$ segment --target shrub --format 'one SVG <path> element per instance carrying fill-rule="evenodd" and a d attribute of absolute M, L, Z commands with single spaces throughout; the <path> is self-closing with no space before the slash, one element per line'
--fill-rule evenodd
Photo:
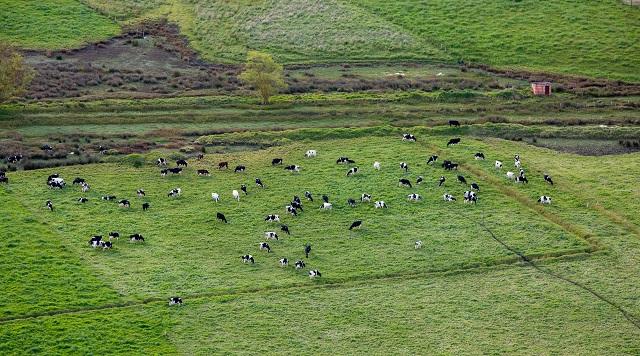
<path fill-rule="evenodd" d="M 139 154 L 130 154 L 122 158 L 122 162 L 125 164 L 131 165 L 132 167 L 137 168 L 144 166 L 145 162 L 145 158 L 143 155 Z"/>

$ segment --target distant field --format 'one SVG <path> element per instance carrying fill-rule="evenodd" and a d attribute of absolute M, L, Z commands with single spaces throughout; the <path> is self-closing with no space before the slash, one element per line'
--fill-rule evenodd
<path fill-rule="evenodd" d="M 33 49 L 54 49 L 79 47 L 85 44 L 110 38 L 120 32 L 119 25 L 75 0 L 49 0 L 45 1 L 33 0 L 0 0 L 0 39 L 8 42 L 20 48 Z"/>

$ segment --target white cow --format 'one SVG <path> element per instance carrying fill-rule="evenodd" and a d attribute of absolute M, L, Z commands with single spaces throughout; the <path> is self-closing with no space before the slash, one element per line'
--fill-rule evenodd
<path fill-rule="evenodd" d="M 220 198 L 218 193 L 211 193 L 212 200 L 216 202 L 218 202 Z"/>
<path fill-rule="evenodd" d="M 305 157 L 309 158 L 316 157 L 317 155 L 317 151 L 315 150 L 309 150 L 305 153 Z"/>

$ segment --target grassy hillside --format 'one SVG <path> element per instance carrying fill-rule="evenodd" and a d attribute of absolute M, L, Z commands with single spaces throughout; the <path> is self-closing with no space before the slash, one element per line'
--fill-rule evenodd
<path fill-rule="evenodd" d="M 31 0 L 0 0 L 0 40 L 6 41 L 19 47 L 29 49 L 54 49 L 79 47 L 84 44 L 107 39 L 119 33 L 120 26 L 76 0 L 49 0 L 45 1 Z"/>
<path fill-rule="evenodd" d="M 92 276 L 83 284 L 108 300 L 91 299 L 66 292 L 62 287 L 34 288 L 27 297 L 59 303 L 54 309 L 35 304 L 29 309 L 12 307 L 23 299 L 8 277 L 29 266 L 10 264 L 0 284 L 13 294 L 1 308 L 0 353 L 137 352 L 145 353 L 282 352 L 348 353 L 356 348 L 391 353 L 474 353 L 545 353 L 578 354 L 607 352 L 635 354 L 640 350 L 640 332 L 613 307 L 580 288 L 521 264 L 476 223 L 483 220 L 499 238 L 534 258 L 544 270 L 558 273 L 593 289 L 636 317 L 640 314 L 637 211 L 640 199 L 621 199 L 611 189 L 633 198 L 636 183 L 629 179 L 640 167 L 638 154 L 607 157 L 607 162 L 620 168 L 614 171 L 600 161 L 495 139 L 479 140 L 464 135 L 461 145 L 445 148 L 446 137 L 430 135 L 431 129 L 414 128 L 419 143 L 400 142 L 396 129 L 302 130 L 280 133 L 232 134 L 214 136 L 225 141 L 249 137 L 286 144 L 263 151 L 206 156 L 204 161 L 190 160 L 190 166 L 182 176 L 161 178 L 150 164 L 138 169 L 125 165 L 88 165 L 54 169 L 69 180 L 78 175 L 88 179 L 93 189 L 84 195 L 75 186 L 57 192 L 46 189 L 43 183 L 50 170 L 10 173 L 11 184 L 0 186 L 2 216 L 10 216 L 17 231 L 35 230 L 35 244 L 16 242 L 17 236 L 0 234 L 0 242 L 13 244 L 13 254 L 0 254 L 2 265 L 15 260 L 15 254 L 56 261 L 49 269 L 57 271 L 79 263 L 82 267 L 72 280 Z M 433 153 L 462 163 L 460 173 L 481 185 L 479 205 L 442 203 L 435 179 L 443 174 L 448 178 L 445 189 L 459 196 L 466 187 L 454 181 L 456 175 L 425 164 L 424 158 Z M 308 189 L 318 194 L 327 193 L 335 205 L 333 212 L 318 211 L 317 204 L 305 203 L 305 211 L 298 217 L 285 216 L 281 208 L 292 196 Z M 132 245 L 121 239 L 112 251 L 96 251 L 85 245 L 89 235 L 110 231 L 141 232 L 147 237 L 146 245 Z M 294 234 L 272 243 L 271 255 L 256 249 L 264 231 L 271 228 L 259 218 L 268 212 L 279 212 Z M 299 258 L 305 241 L 314 246 L 308 265 L 325 273 L 321 279 L 313 281 L 300 272 L 276 266 L 279 257 Z M 493 168 L 493 159 L 502 159 L 510 169 L 512 155 L 519 152 L 532 183 L 517 187 Z M 345 199 L 366 190 L 390 204 L 386 212 L 369 206 L 345 207 Z M 404 175 L 396 165 L 401 159 L 410 162 L 410 179 L 423 174 L 426 182 L 414 189 L 400 188 L 395 182 Z M 347 178 L 334 158 L 343 154 L 355 159 L 363 171 L 360 176 Z M 304 167 L 298 176 L 269 165 L 273 155 Z M 219 172 L 212 167 L 220 160 L 247 164 L 248 173 Z M 133 200 L 130 212 L 98 198 L 106 193 Z M 249 184 L 249 195 L 234 203 L 228 193 L 242 182 Z M 165 298 L 173 293 L 184 296 L 186 304 L 180 308 L 167 308 Z M 349 233 L 344 226 L 357 217 L 366 220 L 363 230 Z M 6 320 L 40 311 L 63 313 L 24 320 Z M 112 331 L 101 343 L 87 341 L 96 329 Z M 552 195 L 554 204 L 542 207 L 533 202 L 540 193 Z M 20 280 L 25 287 L 42 284 L 42 278 L 33 273 Z M 241 265 L 238 255 L 251 252 L 257 259 L 256 266 Z M 404 196 L 413 190 L 425 196 L 424 202 L 409 203 Z M 166 198 L 166 190 L 180 185 L 184 192 L 179 199 Z M 215 222 L 214 213 L 223 210 L 231 222 L 226 225 Z M 317 148 L 320 156 L 306 161 L 301 155 L 308 148 Z M 557 184 L 552 187 L 540 181 L 543 171 L 553 175 Z M 196 177 L 195 168 L 214 170 L 212 177 Z M 250 182 L 258 175 L 268 186 L 261 191 Z M 215 205 L 209 198 L 210 191 L 220 191 L 223 200 Z M 136 198 L 133 191 L 142 186 L 149 192 L 145 199 Z M 50 213 L 42 206 L 45 199 L 52 199 L 57 209 Z M 484 151 L 488 161 L 474 161 L 473 152 Z M 141 201 L 151 201 L 151 210 L 145 213 L 140 210 Z M 74 201 L 81 194 L 91 198 L 84 206 Z M 380 173 L 370 168 L 374 159 L 383 163 Z M 426 243 L 422 250 L 412 249 L 416 238 Z M 59 250 L 41 247 L 56 244 L 65 247 Z"/>
<path fill-rule="evenodd" d="M 458 1 L 437 0 L 413 1 L 350 0 L 355 4 L 398 25 L 407 32 L 438 45 L 456 58 L 504 67 L 528 68 L 536 70 L 640 81 L 640 17 L 640 9 L 622 4 L 619 0 L 595 1 L 578 1 L 564 0 L 542 1 L 533 0 L 513 1 L 509 0 L 483 1 L 466 0 Z"/>

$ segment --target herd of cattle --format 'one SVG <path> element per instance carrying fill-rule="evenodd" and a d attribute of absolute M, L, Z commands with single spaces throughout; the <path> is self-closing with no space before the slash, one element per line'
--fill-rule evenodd
<path fill-rule="evenodd" d="M 101 235 L 92 236 L 88 242 L 91 247 L 107 250 L 113 248 L 112 239 L 120 239 L 120 233 L 112 230 L 108 235 L 108 239 L 104 239 Z M 463 198 L 465 203 L 477 203 L 480 187 L 477 182 L 468 183 L 464 175 L 457 175 L 457 182 L 469 186 L 469 190 L 464 191 Z M 168 161 L 164 158 L 159 158 L 156 163 L 161 168 L 160 173 L 162 177 L 170 174 L 181 174 L 188 165 L 187 160 L 176 160 L 176 168 L 166 168 Z M 511 171 L 506 172 L 506 178 L 520 184 L 527 184 L 528 180 L 522 167 L 520 156 L 516 154 L 514 158 L 514 167 L 518 169 L 518 174 Z M 299 196 L 294 196 L 291 202 L 285 206 L 286 213 L 296 216 L 303 211 L 303 203 Z M 58 174 L 53 174 L 47 177 L 47 186 L 51 189 L 64 189 L 66 184 L 63 178 Z M 264 222 L 280 224 L 280 231 L 290 235 L 289 226 L 280 223 L 280 216 L 276 214 L 269 214 L 264 218 Z M 121 208 L 131 208 L 131 202 L 126 199 L 117 200 L 116 196 L 110 195 L 104 195 L 101 200 L 110 201 L 116 201 Z M 80 186 L 82 192 L 90 191 L 90 185 L 82 178 L 76 177 L 71 184 Z M 458 170 L 459 164 L 445 159 L 441 165 L 443 169 L 449 171 Z M 331 210 L 333 206 L 327 195 L 322 195 L 322 202 L 319 209 Z M 339 157 L 335 163 L 341 165 L 355 165 L 355 161 L 347 157 Z M 145 241 L 143 236 L 139 233 L 129 234 L 129 241 L 136 243 Z M 279 240 L 277 231 L 266 231 L 264 237 L 268 240 Z M 398 186 L 413 188 L 412 182 L 406 178 L 399 178 Z M 250 254 L 241 255 L 241 262 L 255 264 L 255 258 Z M 182 193 L 181 188 L 174 188 L 167 193 L 167 197 L 179 197 Z M 407 201 L 419 201 L 423 199 L 421 195 L 416 193 L 407 194 Z M 456 196 L 445 192 L 442 197 L 445 202 L 456 202 Z M 301 167 L 297 165 L 288 165 L 283 168 L 293 173 L 300 172 Z M 314 278 L 323 276 L 317 268 L 308 271 L 309 278 Z M 363 220 L 356 220 L 349 225 L 349 230 L 360 228 L 363 224 Z M 384 209 L 388 207 L 385 201 L 379 200 L 372 204 L 377 209 Z M 356 165 L 348 169 L 346 175 L 351 176 L 358 174 L 360 170 Z M 537 201 L 542 204 L 551 204 L 551 198 L 543 194 Z M 365 203 L 371 202 L 371 194 L 361 193 L 360 202 Z M 271 253 L 271 248 L 267 242 L 260 242 L 259 249 Z M 294 262 L 295 269 L 305 269 L 306 263 L 300 259 Z M 217 212 L 215 218 L 225 224 L 229 222 L 223 213 Z M 435 165 L 439 157 L 434 154 L 427 159 L 427 165 Z M 402 134 L 402 140 L 416 142 L 416 137 L 411 134 Z M 169 305 L 181 305 L 183 300 L 179 297 L 172 297 Z M 313 158 L 317 156 L 317 150 L 309 150 L 303 155 L 307 158 Z M 271 162 L 272 166 L 283 165 L 284 159 L 275 157 Z M 447 147 L 461 143 L 461 138 L 453 138 L 447 142 Z M 307 201 L 313 202 L 314 198 L 312 192 L 306 191 L 303 195 Z M 288 258 L 284 257 L 278 261 L 281 267 L 286 267 L 290 264 Z M 0 183 L 9 183 L 5 172 L 0 170 Z M 406 174 L 410 169 L 408 163 L 402 161 L 399 166 Z M 233 171 L 237 173 L 245 172 L 247 168 L 243 165 L 237 165 Z M 209 170 L 199 169 L 195 172 L 202 177 L 210 175 Z M 476 160 L 486 160 L 483 152 L 478 152 L 473 155 Z M 241 196 L 238 190 L 233 190 L 231 196 L 239 202 Z M 553 185 L 553 181 L 550 175 L 544 173 L 543 178 L 548 184 Z M 220 170 L 229 168 L 229 162 L 221 162 L 217 165 Z M 308 258 L 312 246 L 308 244 L 304 247 L 304 255 Z M 210 195 L 214 202 L 220 201 L 220 194 L 215 192 Z M 46 208 L 53 211 L 54 207 L 52 200 L 47 200 L 45 204 Z M 496 170 L 501 170 L 504 162 L 496 160 L 494 166 Z M 264 184 L 260 178 L 255 178 L 256 187 L 264 188 Z M 346 203 L 351 207 L 355 207 L 357 203 L 355 199 L 349 198 Z M 138 197 L 145 197 L 145 189 L 138 189 L 136 193 Z M 373 165 L 374 170 L 380 170 L 382 165 L 377 160 Z M 445 176 L 441 176 L 438 181 L 438 186 L 442 186 L 446 180 Z M 141 205 L 144 212 L 150 208 L 150 204 L 145 202 Z M 425 180 L 422 176 L 418 176 L 415 183 L 419 185 Z M 89 199 L 81 196 L 77 201 L 85 204 Z M 421 248 L 423 241 L 415 241 L 415 249 Z M 243 184 L 239 189 L 247 195 L 247 187 Z M 197 159 L 204 158 L 201 153 Z"/>

